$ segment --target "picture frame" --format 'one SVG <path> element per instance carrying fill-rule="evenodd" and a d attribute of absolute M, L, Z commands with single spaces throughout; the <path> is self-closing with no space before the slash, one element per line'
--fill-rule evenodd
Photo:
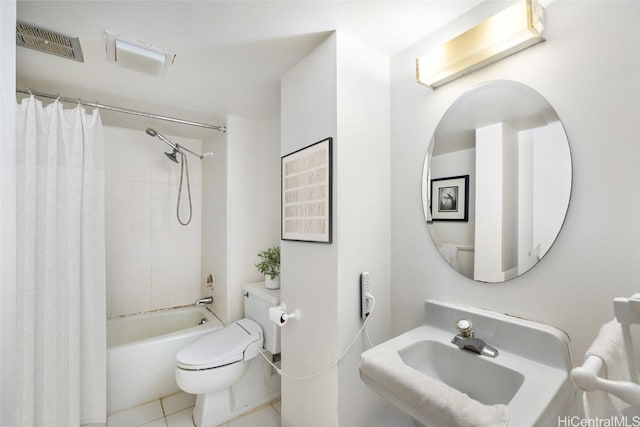
<path fill-rule="evenodd" d="M 434 221 L 459 221 L 468 222 L 469 200 L 469 175 L 431 179 L 431 202 L 430 206 L 431 218 Z"/>
<path fill-rule="evenodd" d="M 281 240 L 326 243 L 332 243 L 332 138 L 329 137 L 281 157 Z"/>

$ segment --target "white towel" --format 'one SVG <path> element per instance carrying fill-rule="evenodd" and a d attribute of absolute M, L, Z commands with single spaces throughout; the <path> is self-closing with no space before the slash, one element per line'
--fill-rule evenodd
<path fill-rule="evenodd" d="M 395 350 L 383 347 L 365 352 L 361 357 L 360 372 L 369 377 L 397 395 L 426 417 L 437 421 L 439 425 L 450 427 L 502 427 L 507 425 L 508 419 L 508 408 L 504 405 L 485 405 L 471 398 L 467 395 L 435 379 L 429 377 L 406 365 Z"/>
<path fill-rule="evenodd" d="M 599 357 L 603 361 L 604 367 L 603 377 L 612 380 L 620 380 L 629 381 L 629 376 L 625 349 L 622 334 L 621 325 L 616 320 L 612 320 L 601 327 L 596 338 L 586 352 L 585 358 L 591 355 Z M 630 405 L 604 391 L 596 390 L 583 393 L 583 402 L 586 418 L 604 418 L 619 417 L 623 415 L 623 410 Z"/>

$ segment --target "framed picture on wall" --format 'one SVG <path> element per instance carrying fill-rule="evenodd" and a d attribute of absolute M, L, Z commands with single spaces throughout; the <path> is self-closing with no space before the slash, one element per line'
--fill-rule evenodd
<path fill-rule="evenodd" d="M 332 138 L 329 137 L 296 151 L 281 157 L 281 239 L 286 240 L 331 243 L 332 239 L 331 215 L 332 207 Z"/>
<path fill-rule="evenodd" d="M 433 221 L 461 221 L 468 222 L 468 199 L 469 175 L 431 179 L 431 217 Z"/>

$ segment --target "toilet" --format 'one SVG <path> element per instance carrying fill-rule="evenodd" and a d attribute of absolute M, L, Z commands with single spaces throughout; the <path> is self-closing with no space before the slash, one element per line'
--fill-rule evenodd
<path fill-rule="evenodd" d="M 197 395 L 196 402 L 193 413 L 193 420 L 198 427 L 207 427 L 217 425 L 236 415 L 232 387 L 246 371 L 252 359 L 259 357 L 262 348 L 273 354 L 280 353 L 280 328 L 269 320 L 269 307 L 279 306 L 279 290 L 269 290 L 264 287 L 264 283 L 260 282 L 243 286 L 245 318 L 234 322 L 224 328 L 211 332 L 178 352 L 176 356 L 177 365 L 174 376 L 180 389 L 188 393 Z"/>

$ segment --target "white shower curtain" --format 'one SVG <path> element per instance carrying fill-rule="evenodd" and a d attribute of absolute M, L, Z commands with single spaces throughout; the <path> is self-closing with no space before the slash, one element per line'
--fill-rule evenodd
<path fill-rule="evenodd" d="M 22 100 L 16 111 L 17 135 L 17 384 L 17 413 L 18 426 L 71 427 L 87 423 L 106 423 L 106 318 L 104 208 L 104 170 L 102 125 L 99 112 L 87 115 L 81 106 L 67 110 L 57 101 L 45 107 L 32 96 Z"/>

